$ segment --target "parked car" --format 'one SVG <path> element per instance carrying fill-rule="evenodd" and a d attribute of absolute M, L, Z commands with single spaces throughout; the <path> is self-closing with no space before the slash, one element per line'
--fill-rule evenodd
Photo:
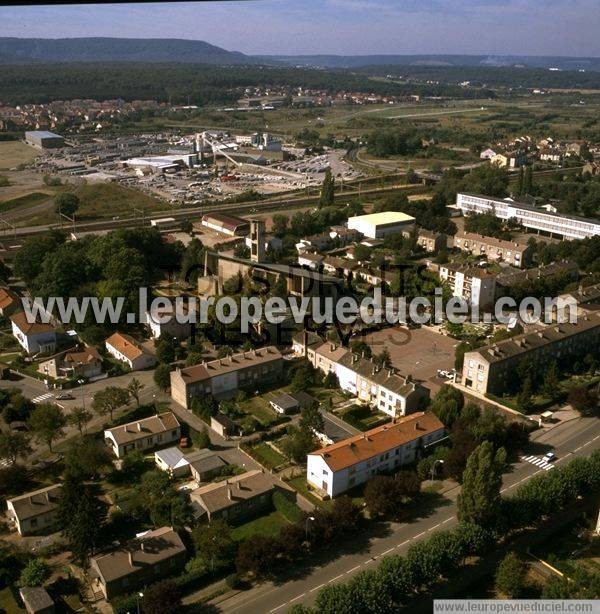
<path fill-rule="evenodd" d="M 67 392 L 62 392 L 55 396 L 56 401 L 57 400 L 74 400 L 75 397 L 71 394 Z"/>
<path fill-rule="evenodd" d="M 545 454 L 544 457 L 548 462 L 552 462 L 556 460 L 557 458 L 556 454 L 552 452 L 549 452 Z"/>

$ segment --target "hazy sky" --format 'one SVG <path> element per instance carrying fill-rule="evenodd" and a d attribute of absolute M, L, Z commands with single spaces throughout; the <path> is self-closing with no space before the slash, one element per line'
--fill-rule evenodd
<path fill-rule="evenodd" d="M 319 53 L 364 54 L 382 53 L 386 54 L 437 53 L 561 55 L 600 56 L 600 0 L 251 0 L 244 2 L 165 3 L 121 5 L 0 7 L 0 36 L 59 38 L 63 37 L 102 36 L 149 38 L 181 38 L 203 40 L 228 49 L 253 54 L 304 54 Z"/>

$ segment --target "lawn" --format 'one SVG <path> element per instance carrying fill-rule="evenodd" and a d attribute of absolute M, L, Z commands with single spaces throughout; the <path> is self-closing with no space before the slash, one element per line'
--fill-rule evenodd
<path fill-rule="evenodd" d="M 285 481 L 289 484 L 289 485 L 302 495 L 309 501 L 320 507 L 327 507 L 331 504 L 331 500 L 325 501 L 320 499 L 314 495 L 309 491 L 305 475 L 300 475 Z"/>
<path fill-rule="evenodd" d="M 0 170 L 7 170 L 14 167 L 32 160 L 41 153 L 34 148 L 19 141 L 0 141 Z"/>
<path fill-rule="evenodd" d="M 285 464 L 288 462 L 287 458 L 275 450 L 270 446 L 263 442 L 251 448 L 251 455 L 260 463 L 269 468 L 275 468 Z"/>
<path fill-rule="evenodd" d="M 14 596 L 9 587 L 0 590 L 0 612 L 6 612 L 12 614 L 16 614 L 25 613 L 25 609 L 20 606 L 19 602 L 16 601 Z"/>
<path fill-rule="evenodd" d="M 245 413 L 254 417 L 259 423 L 265 427 L 267 427 L 276 422 L 278 419 L 276 412 L 272 410 L 266 399 L 260 396 L 253 397 L 239 404 L 239 409 Z"/>
<path fill-rule="evenodd" d="M 75 192 L 80 200 L 80 205 L 76 217 L 86 219 L 111 217 L 118 214 L 124 214 L 128 217 L 132 217 L 134 207 L 148 213 L 153 211 L 166 209 L 168 205 L 135 189 L 129 188 L 113 183 L 94 183 L 81 185 Z"/>
<path fill-rule="evenodd" d="M 263 516 L 234 528 L 231 533 L 235 541 L 241 541 L 253 535 L 276 536 L 282 527 L 289 523 L 282 512 L 274 510 L 270 514 Z"/>

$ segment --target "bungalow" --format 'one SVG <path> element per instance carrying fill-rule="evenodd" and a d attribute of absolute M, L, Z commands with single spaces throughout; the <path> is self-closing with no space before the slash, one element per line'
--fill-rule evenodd
<path fill-rule="evenodd" d="M 29 322 L 24 311 L 20 311 L 13 314 L 10 318 L 12 326 L 12 334 L 28 354 L 49 353 L 55 350 L 57 341 L 55 328 L 50 324 L 37 321 L 33 322 Z"/>
<path fill-rule="evenodd" d="M 221 436 L 227 439 L 236 434 L 237 430 L 237 426 L 235 422 L 223 414 L 219 413 L 211 417 L 211 421 L 210 425 L 213 430 Z"/>
<path fill-rule="evenodd" d="M 186 556 L 186 549 L 178 533 L 172 527 L 164 527 L 150 531 L 133 540 L 126 545 L 110 552 L 95 556 L 90 559 L 90 574 L 93 578 L 92 587 L 95 592 L 100 591 L 105 599 L 109 600 L 120 594 L 127 593 L 175 573 L 183 566 Z"/>
<path fill-rule="evenodd" d="M 275 488 L 272 478 L 261 470 L 252 470 L 240 475 L 232 477 L 221 482 L 209 484 L 192 491 L 190 497 L 196 518 L 210 521 L 216 518 L 221 518 L 230 522 L 234 522 L 255 515 L 269 508 L 272 504 L 272 494 Z"/>
<path fill-rule="evenodd" d="M 58 503 L 62 492 L 62 487 L 59 483 L 51 486 L 39 489 L 7 500 L 8 516 L 15 525 L 18 532 L 21 536 L 47 532 L 55 528 Z"/>
<path fill-rule="evenodd" d="M 303 391 L 299 391 L 294 393 L 282 393 L 269 402 L 271 406 L 277 413 L 282 414 L 291 413 L 299 409 L 302 409 L 316 403 L 318 405 L 320 401 Z"/>
<path fill-rule="evenodd" d="M 181 427 L 175 415 L 171 411 L 121 425 L 104 431 L 104 439 L 117 458 L 122 458 L 127 452 L 135 450 L 143 451 L 178 441 L 181 436 Z"/>
<path fill-rule="evenodd" d="M 191 473 L 194 480 L 199 483 L 206 481 L 219 474 L 227 464 L 220 456 L 206 448 L 186 454 L 176 447 L 172 447 L 166 449 L 155 451 L 155 462 L 158 468 L 166 472 L 172 477 L 181 477 Z"/>
<path fill-rule="evenodd" d="M 116 332 L 105 341 L 105 346 L 108 353 L 118 360 L 127 364 L 132 371 L 147 369 L 155 365 L 155 357 L 148 352 L 134 339 L 130 336 L 122 333 Z"/>
<path fill-rule="evenodd" d="M 94 347 L 85 346 L 82 350 L 74 349 L 61 352 L 41 362 L 38 367 L 38 372 L 56 379 L 61 378 L 84 378 L 88 379 L 96 377 L 102 374 L 102 358 Z"/>

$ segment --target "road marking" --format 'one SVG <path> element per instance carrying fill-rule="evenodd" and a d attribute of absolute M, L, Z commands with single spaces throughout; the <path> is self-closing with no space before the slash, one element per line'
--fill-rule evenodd
<path fill-rule="evenodd" d="M 530 463 L 545 470 L 549 470 L 553 467 L 552 463 L 548 461 L 548 459 L 539 457 L 534 455 L 530 455 L 526 457 L 522 456 L 521 459 L 522 461 Z"/>
<path fill-rule="evenodd" d="M 330 580 L 329 582 L 334 582 L 339 579 L 343 577 L 344 574 L 341 574 L 336 577 Z"/>
<path fill-rule="evenodd" d="M 290 600 L 289 603 L 291 603 L 305 596 L 306 593 L 304 593 Z"/>
<path fill-rule="evenodd" d="M 437 528 L 442 524 L 440 523 L 439 523 L 435 525 L 429 529 L 428 529 L 429 531 L 433 530 Z"/>
<path fill-rule="evenodd" d="M 374 562 L 375 559 L 371 559 L 367 560 L 364 564 L 365 565 L 367 565 Z"/>
<path fill-rule="evenodd" d="M 31 403 L 37 404 L 42 403 L 47 400 L 54 397 L 55 396 L 51 393 L 46 393 L 33 398 Z"/>
<path fill-rule="evenodd" d="M 393 551 L 394 547 L 390 547 L 390 548 L 383 552 L 382 555 L 385 555 L 392 551 Z"/>
<path fill-rule="evenodd" d="M 272 613 L 284 607 L 289 603 L 287 602 L 284 603 L 271 610 L 270 609 L 270 613 Z"/>
<path fill-rule="evenodd" d="M 417 539 L 423 536 L 426 532 L 424 531 L 415 536 L 414 537 L 413 539 Z"/>
<path fill-rule="evenodd" d="M 409 544 L 410 539 L 408 539 L 406 540 L 400 544 L 395 547 L 398 547 L 396 548 L 401 547 L 407 544 L 408 542 Z"/>
<path fill-rule="evenodd" d="M 445 520 L 441 522 L 443 523 L 440 524 L 444 524 L 451 521 L 453 518 L 454 517 L 450 517 Z"/>
<path fill-rule="evenodd" d="M 358 565 L 353 568 L 347 571 L 346 574 L 349 574 L 355 571 L 361 567 L 361 565 Z"/>
<path fill-rule="evenodd" d="M 324 583 L 310 590 L 310 592 L 313 592 L 320 589 L 321 588 L 325 586 L 325 583 Z"/>

